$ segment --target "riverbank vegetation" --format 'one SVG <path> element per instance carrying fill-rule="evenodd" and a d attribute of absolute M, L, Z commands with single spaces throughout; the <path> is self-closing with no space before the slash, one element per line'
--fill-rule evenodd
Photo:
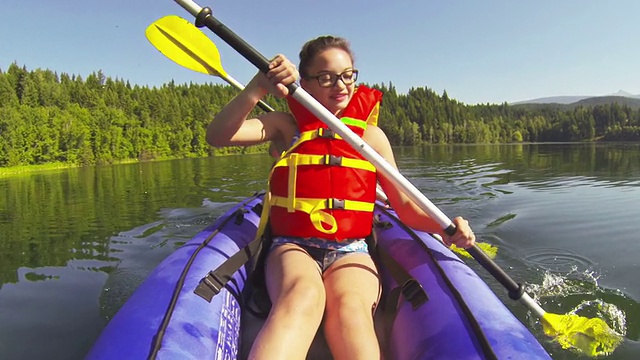
<path fill-rule="evenodd" d="M 48 164 L 68 164 L 74 166 L 160 159 L 210 156 L 214 155 L 266 151 L 266 146 L 245 148 L 239 147 L 214 149 L 205 142 L 205 129 L 213 115 L 238 92 L 231 86 L 212 84 L 178 84 L 171 82 L 158 88 L 133 85 L 122 79 L 113 79 L 98 71 L 85 77 L 41 69 L 29 70 L 14 63 L 4 71 L 0 70 L 0 168 Z M 446 92 L 440 95 L 425 87 L 412 88 L 405 94 L 399 94 L 393 84 L 371 85 L 385 92 L 380 114 L 380 123 L 393 145 L 414 145 L 424 143 L 481 143 L 609 140 L 614 141 L 640 141 L 640 110 L 616 103 L 569 109 L 542 107 L 531 108 L 502 104 L 466 105 L 448 97 Z M 268 98 L 267 102 L 277 110 L 286 110 L 285 100 Z"/>

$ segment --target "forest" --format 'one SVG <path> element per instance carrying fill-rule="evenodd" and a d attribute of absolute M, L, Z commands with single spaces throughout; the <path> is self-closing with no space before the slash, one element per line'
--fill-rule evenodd
<path fill-rule="evenodd" d="M 101 70 L 84 77 L 40 69 L 30 70 L 13 62 L 6 70 L 0 69 L 0 167 L 8 167 L 56 163 L 86 165 L 174 158 L 200 157 L 224 154 L 266 151 L 266 146 L 215 149 L 205 142 L 206 127 L 218 110 L 234 97 L 238 91 L 230 86 L 215 84 L 177 84 L 172 81 L 159 87 L 132 85 L 126 80 L 108 77 Z M 394 145 L 470 143 L 610 141 L 640 141 L 640 110 L 618 103 L 564 109 L 544 106 L 532 108 L 502 104 L 467 105 L 450 98 L 445 91 L 441 95 L 426 87 L 411 88 L 406 94 L 398 93 L 392 84 L 367 84 L 385 93 L 380 111 L 380 125 Z M 265 100 L 277 110 L 286 110 L 285 100 L 269 97 Z"/>

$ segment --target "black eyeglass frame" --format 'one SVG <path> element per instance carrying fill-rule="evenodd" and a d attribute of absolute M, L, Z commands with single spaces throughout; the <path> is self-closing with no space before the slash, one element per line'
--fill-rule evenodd
<path fill-rule="evenodd" d="M 357 81 L 359 71 L 356 69 L 348 69 L 339 74 L 331 73 L 322 73 L 318 75 L 305 77 L 305 79 L 315 79 L 318 83 L 319 86 L 325 88 L 329 88 L 333 87 L 337 84 L 338 80 L 341 80 L 345 86 L 353 84 Z M 324 85 L 321 82 L 320 78 L 329 74 L 331 82 Z M 344 75 L 348 73 L 352 73 L 352 78 L 348 81 L 344 80 Z"/>

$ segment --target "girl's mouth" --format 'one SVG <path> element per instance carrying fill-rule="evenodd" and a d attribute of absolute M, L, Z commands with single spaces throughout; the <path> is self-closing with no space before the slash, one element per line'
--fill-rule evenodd
<path fill-rule="evenodd" d="M 332 99 L 339 102 L 346 100 L 348 97 L 348 95 L 346 94 L 335 94 L 337 95 L 332 95 L 331 98 Z"/>

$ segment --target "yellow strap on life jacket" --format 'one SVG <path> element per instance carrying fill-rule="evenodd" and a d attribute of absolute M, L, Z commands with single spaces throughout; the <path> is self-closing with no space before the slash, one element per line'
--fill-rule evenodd
<path fill-rule="evenodd" d="M 319 231 L 328 234 L 334 234 L 337 230 L 337 222 L 332 215 L 321 210 L 334 209 L 340 209 L 358 211 L 373 212 L 374 208 L 374 203 L 364 202 L 352 200 L 324 199 L 307 198 L 295 198 L 293 209 L 304 212 L 310 215 L 310 219 L 315 228 Z M 270 205 L 289 208 L 291 198 L 275 196 L 270 196 Z M 321 223 L 327 223 L 331 228 L 327 229 Z"/>
<path fill-rule="evenodd" d="M 292 151 L 303 142 L 320 137 L 326 137 L 339 138 L 339 136 L 331 131 L 326 129 L 320 128 L 321 129 L 309 131 L 302 133 L 298 141 L 278 159 L 271 169 L 271 174 L 278 167 L 288 167 L 287 189 L 288 188 L 286 207 L 289 213 L 301 209 L 296 208 L 297 201 L 296 194 L 296 189 L 298 170 L 298 166 L 305 165 L 332 165 L 364 170 L 374 172 L 376 171 L 375 167 L 367 160 L 347 158 L 337 156 L 327 155 L 298 154 Z M 334 219 L 324 219 L 324 214 L 322 219 L 317 220 L 317 226 L 315 221 L 314 226 L 319 227 L 320 221 L 336 223 Z M 312 217 L 312 221 L 321 215 L 308 212 Z"/>
<path fill-rule="evenodd" d="M 293 153 L 288 156 L 280 161 L 286 161 L 288 168 L 288 187 L 287 208 L 288 212 L 295 212 L 296 195 L 297 173 L 297 164 L 300 154 Z"/>
<path fill-rule="evenodd" d="M 366 123 L 372 125 L 377 126 L 378 122 L 379 114 L 380 103 L 378 102 L 374 107 L 370 113 L 366 121 Z"/>
<path fill-rule="evenodd" d="M 313 165 L 331 165 L 365 170 L 374 172 L 376 171 L 375 166 L 366 160 L 358 159 L 346 158 L 338 156 L 328 155 L 322 155 L 300 154 L 295 153 L 287 157 L 279 159 L 274 165 L 274 167 L 288 166 Z"/>
<path fill-rule="evenodd" d="M 271 201 L 271 192 L 267 191 L 263 199 L 263 205 L 261 213 L 260 218 L 259 224 L 257 229 L 255 239 L 262 237 L 265 232 L 268 223 L 270 211 Z"/>

